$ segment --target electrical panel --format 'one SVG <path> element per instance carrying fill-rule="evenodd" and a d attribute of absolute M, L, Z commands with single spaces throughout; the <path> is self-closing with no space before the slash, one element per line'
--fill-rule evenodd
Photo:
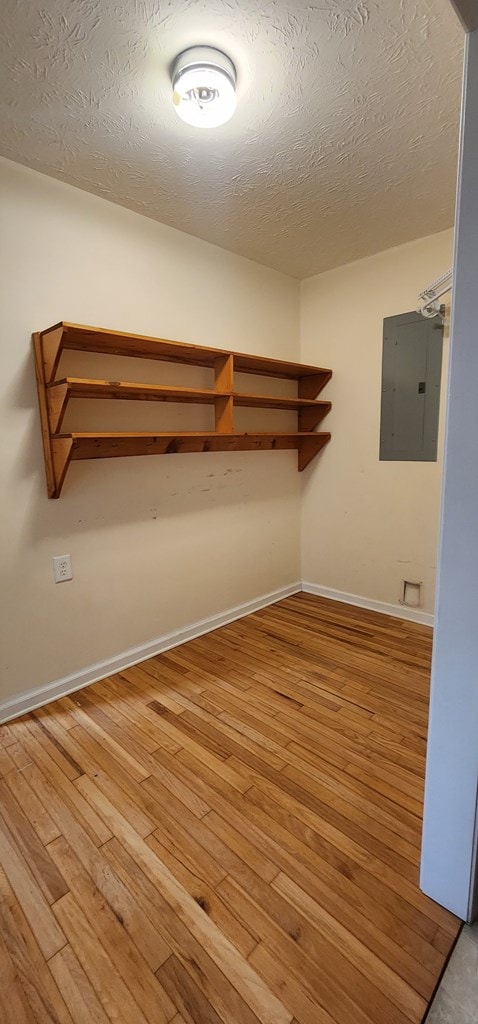
<path fill-rule="evenodd" d="M 415 312 L 411 312 L 384 319 L 383 345 L 380 447 L 380 461 L 437 461 L 437 453 L 443 336 L 443 322 L 441 317 L 427 319 Z"/>

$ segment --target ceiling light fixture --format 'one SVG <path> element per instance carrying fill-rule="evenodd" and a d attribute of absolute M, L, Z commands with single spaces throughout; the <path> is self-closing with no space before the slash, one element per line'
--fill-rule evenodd
<path fill-rule="evenodd" d="M 205 46 L 197 46 L 184 51 L 176 58 L 172 70 L 173 102 L 180 118 L 191 126 L 209 128 L 221 126 L 232 117 L 236 106 L 236 70 L 230 58 L 216 48 Z"/>

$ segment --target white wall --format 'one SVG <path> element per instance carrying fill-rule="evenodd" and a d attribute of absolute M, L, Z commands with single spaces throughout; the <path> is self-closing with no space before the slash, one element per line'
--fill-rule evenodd
<path fill-rule="evenodd" d="M 422 890 L 465 920 L 478 914 L 477 843 L 478 744 L 478 438 L 478 342 L 476 301 L 478 293 L 478 30 L 468 35 L 465 71 L 465 97 L 460 162 L 448 408 L 437 605 L 432 674 L 421 877 Z"/>
<path fill-rule="evenodd" d="M 0 244 L 2 249 L 0 375 L 0 455 L 3 492 L 0 549 L 2 585 L 0 702 L 171 631 L 299 580 L 299 481 L 295 453 L 208 454 L 92 461 L 72 465 L 60 500 L 47 500 L 30 335 L 61 319 L 298 360 L 298 283 L 287 277 L 8 161 L 0 161 Z M 169 413 L 182 429 L 206 428 L 211 409 L 164 409 L 126 404 L 121 411 L 98 403 L 90 409 L 92 425 L 129 429 L 160 429 Z M 178 369 L 137 361 L 118 360 L 114 373 L 118 379 L 179 380 Z M 53 584 L 51 557 L 71 552 L 75 580 L 59 585 Z M 82 359 L 67 353 L 62 369 L 82 369 Z M 190 369 L 190 382 L 205 379 L 206 371 Z M 71 415 L 86 425 L 84 402 Z M 97 356 L 98 374 L 111 372 Z"/>
<path fill-rule="evenodd" d="M 334 406 L 324 425 L 332 431 L 332 441 L 304 475 L 303 503 L 302 578 L 313 584 L 397 606 L 399 601 L 401 581 L 405 578 L 423 580 L 423 611 L 433 612 L 444 415 L 442 399 L 438 463 L 379 462 L 379 436 L 383 318 L 415 309 L 418 291 L 450 267 L 452 256 L 452 231 L 446 231 L 302 281 L 301 292 L 301 360 L 312 363 L 322 360 L 333 368 L 334 376 L 326 391 Z M 445 338 L 442 398 L 445 390 L 447 345 Z"/>

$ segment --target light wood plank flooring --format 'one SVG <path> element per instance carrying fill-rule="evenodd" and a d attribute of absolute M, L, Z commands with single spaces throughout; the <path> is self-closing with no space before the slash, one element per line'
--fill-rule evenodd
<path fill-rule="evenodd" d="M 3 1024 L 291 1024 L 419 1024 L 460 927 L 457 920 L 418 891 L 418 876 L 431 639 L 427 628 L 301 594 L 92 686 L 0 728 L 0 1018 Z"/>

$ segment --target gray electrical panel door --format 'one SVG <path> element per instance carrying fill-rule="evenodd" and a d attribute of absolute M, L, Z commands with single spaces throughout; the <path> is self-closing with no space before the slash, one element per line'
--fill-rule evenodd
<path fill-rule="evenodd" d="M 437 447 L 443 335 L 443 325 L 441 317 L 427 319 L 415 312 L 384 318 L 382 376 L 381 427 L 380 436 L 380 460 L 413 461 L 437 461 Z"/>

